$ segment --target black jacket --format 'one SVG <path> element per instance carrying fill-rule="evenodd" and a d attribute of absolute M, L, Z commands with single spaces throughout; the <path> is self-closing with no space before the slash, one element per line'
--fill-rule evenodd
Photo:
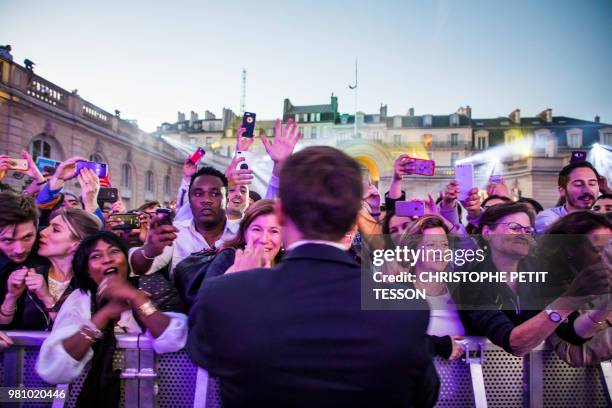
<path fill-rule="evenodd" d="M 382 406 L 386 407 L 433 406 L 436 401 L 439 384 L 431 358 L 430 342 L 425 335 L 430 314 L 426 306 L 416 311 L 374 310 L 361 310 L 361 275 L 359 266 L 342 250 L 323 244 L 305 244 L 289 252 L 278 265 L 271 269 L 258 269 L 205 279 L 190 315 L 190 328 L 187 350 L 194 362 L 208 370 L 211 376 L 220 378 L 224 406 L 343 407 Z"/>

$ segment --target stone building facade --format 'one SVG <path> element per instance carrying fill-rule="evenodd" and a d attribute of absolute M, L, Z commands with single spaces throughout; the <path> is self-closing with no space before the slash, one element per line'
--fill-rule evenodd
<path fill-rule="evenodd" d="M 0 59 L 0 152 L 17 158 L 22 150 L 27 150 L 36 157 L 42 156 L 61 161 L 74 156 L 82 156 L 88 159 L 108 163 L 112 187 L 117 187 L 128 209 L 134 208 L 148 200 L 158 200 L 166 205 L 175 198 L 182 175 L 182 154 L 157 135 L 151 135 L 141 130 L 131 122 L 123 120 L 116 114 L 112 114 L 83 99 L 75 92 L 70 92 L 10 61 Z M 24 180 L 14 178 L 10 173 L 3 181 L 19 189 L 23 186 Z M 77 181 L 71 181 L 66 188 L 75 192 L 78 188 Z"/>

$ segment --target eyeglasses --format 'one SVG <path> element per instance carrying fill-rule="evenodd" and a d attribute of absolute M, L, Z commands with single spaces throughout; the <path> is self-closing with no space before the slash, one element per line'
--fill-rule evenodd
<path fill-rule="evenodd" d="M 491 225 L 503 225 L 507 226 L 509 230 L 510 230 L 514 233 L 519 233 L 524 232 L 528 234 L 534 234 L 536 230 L 532 227 L 528 226 L 524 226 L 518 223 L 514 222 L 511 222 L 507 223 L 496 223 Z"/>

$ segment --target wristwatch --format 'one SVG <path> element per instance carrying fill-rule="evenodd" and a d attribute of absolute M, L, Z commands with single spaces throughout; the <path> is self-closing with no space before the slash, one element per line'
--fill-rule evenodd
<path fill-rule="evenodd" d="M 561 322 L 563 320 L 561 314 L 558 312 L 554 310 L 549 307 L 548 306 L 545 310 L 549 318 L 552 322 L 557 323 Z"/>

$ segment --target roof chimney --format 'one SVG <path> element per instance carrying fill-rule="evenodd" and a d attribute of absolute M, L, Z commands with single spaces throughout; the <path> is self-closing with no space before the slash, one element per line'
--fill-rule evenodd
<path fill-rule="evenodd" d="M 194 122 L 198 120 L 198 114 L 196 112 L 192 111 L 191 110 L 190 115 L 189 125 L 192 126 Z"/>
<path fill-rule="evenodd" d="M 547 123 L 552 123 L 552 110 L 551 108 L 547 108 L 538 114 L 538 117 Z"/>
<path fill-rule="evenodd" d="M 185 121 L 185 114 L 179 111 L 177 116 L 177 120 L 178 122 L 182 122 Z"/>
<path fill-rule="evenodd" d="M 597 114 L 594 118 L 594 122 L 596 123 L 600 123 L 600 116 L 598 115 Z"/>
<path fill-rule="evenodd" d="M 387 105 L 385 104 L 386 105 L 381 104 L 380 109 L 380 117 L 382 118 L 386 118 L 387 116 Z"/>
<path fill-rule="evenodd" d="M 465 107 L 462 106 L 458 108 L 456 113 L 465 116 L 469 118 L 471 118 L 471 107 L 468 105 Z"/>
<path fill-rule="evenodd" d="M 207 120 L 212 120 L 216 119 L 216 115 L 213 113 L 207 110 L 206 110 L 204 114 L 204 119 Z"/>
<path fill-rule="evenodd" d="M 508 116 L 514 123 L 519 124 L 520 124 L 520 109 L 515 109 L 515 110 L 511 112 Z"/>
<path fill-rule="evenodd" d="M 409 108 L 408 112 L 408 116 L 413 117 L 414 117 L 415 113 L 415 111 L 414 107 L 410 107 L 412 108 Z"/>

